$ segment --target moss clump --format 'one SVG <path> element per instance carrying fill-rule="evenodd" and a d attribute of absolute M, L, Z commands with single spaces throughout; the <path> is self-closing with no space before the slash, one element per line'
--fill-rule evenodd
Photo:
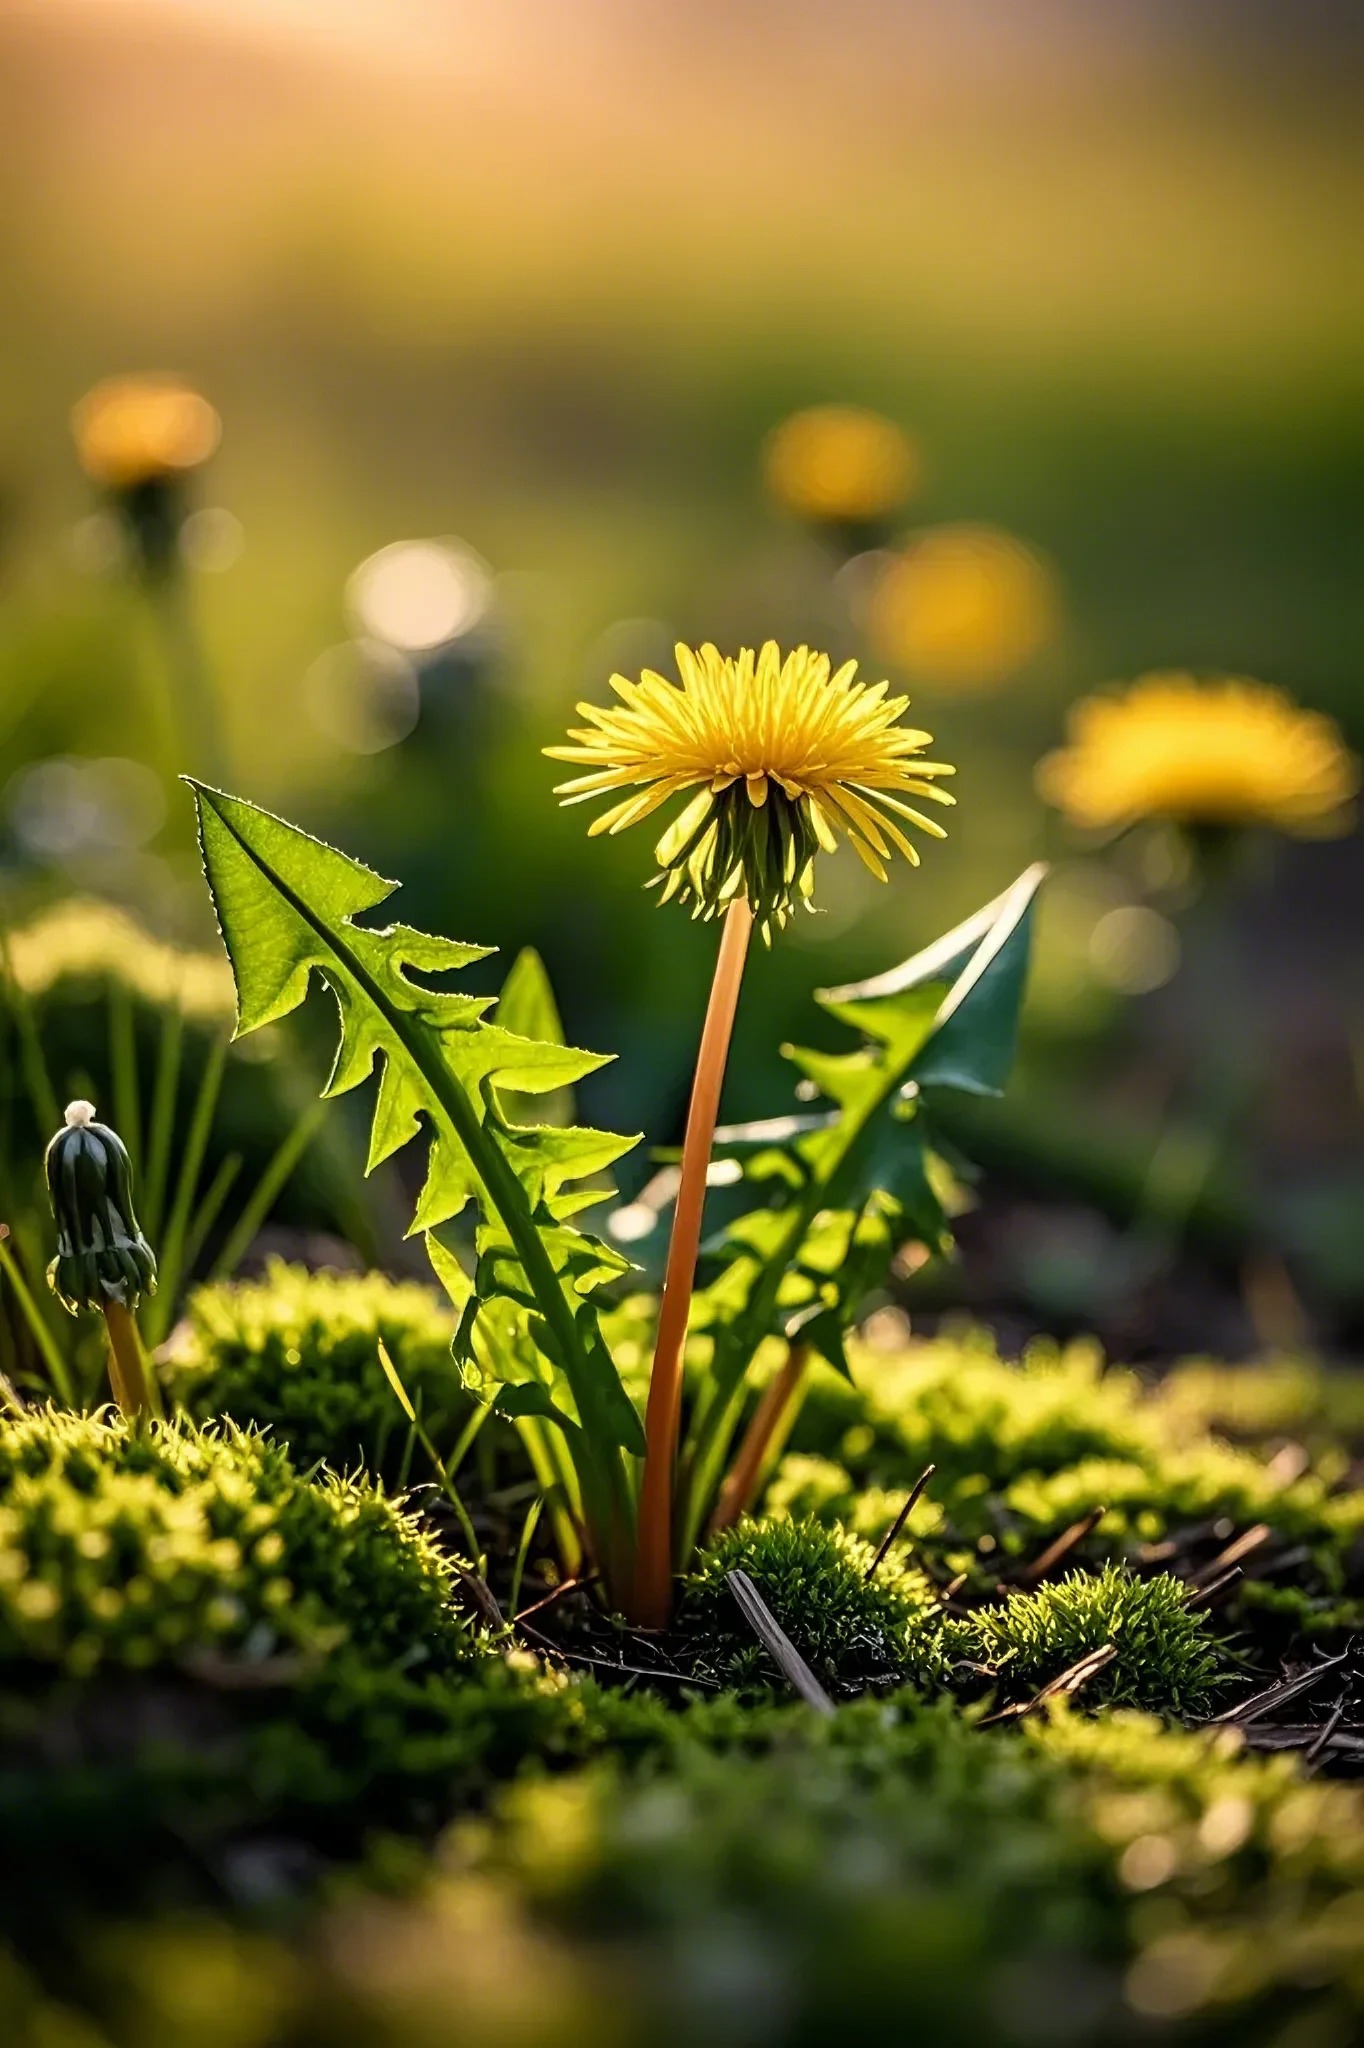
<path fill-rule="evenodd" d="M 110 1665 L 141 1672 L 204 1651 L 260 1662 L 283 1653 L 321 1660 L 347 1645 L 375 1662 L 448 1666 L 468 1650 L 468 1630 L 452 1603 L 450 1567 L 403 1509 L 371 1486 L 329 1475 L 318 1484 L 299 1477 L 283 1448 L 230 1424 L 214 1434 L 179 1425 L 134 1429 L 121 1417 L 39 1410 L 0 1424 L 0 1666 L 48 1667 L 81 1678 Z"/>
<path fill-rule="evenodd" d="M 1281 1537 L 1338 1553 L 1358 1532 L 1364 1517 L 1364 1493 L 1333 1494 L 1329 1468 L 1285 1483 L 1260 1458 L 1205 1431 L 1178 1401 L 1153 1394 L 1129 1371 L 1105 1368 L 1095 1345 L 1035 1343 L 1017 1365 L 1000 1359 L 988 1334 L 967 1329 L 889 1354 L 853 1346 L 854 1385 L 817 1370 L 787 1456 L 775 1473 L 769 1499 L 873 1532 L 897 1489 L 902 1495 L 927 1463 L 937 1466 L 930 1493 L 941 1521 L 916 1520 L 915 1533 L 938 1542 L 956 1570 L 983 1536 L 1006 1557 L 1025 1556 L 1096 1505 L 1107 1509 L 1091 1545 L 1114 1556 L 1188 1524 L 1224 1518 L 1241 1527 L 1263 1519 Z"/>
<path fill-rule="evenodd" d="M 1328 1368 L 1306 1358 L 1286 1357 L 1234 1365 L 1208 1359 L 1186 1360 L 1163 1378 L 1154 1398 L 1182 1427 L 1217 1430 L 1231 1438 L 1265 1445 L 1287 1436 L 1329 1448 L 1343 1440 L 1354 1446 L 1364 1441 L 1364 1371 L 1339 1367 Z"/>
<path fill-rule="evenodd" d="M 1180 2041 L 1200 2044 L 1355 2038 L 1364 1997 L 1358 1966 L 1358 1887 L 1364 1879 L 1364 1803 L 1355 1788 L 1307 1782 L 1289 1762 L 1237 1755 L 1237 1737 L 1171 1732 L 1141 1714 L 1063 1715 L 1010 1732 L 979 1731 L 953 1709 L 900 1697 L 848 1705 L 829 1721 L 772 1717 L 761 1754 L 680 1753 L 667 1779 L 625 1774 L 603 1765 L 574 1780 L 514 1786 L 461 1864 L 517 1896 L 530 1929 L 554 1934 L 576 1960 L 605 1963 L 617 1999 L 604 2006 L 630 2042 L 899 2039 L 912 2009 L 914 2039 L 1015 2048 L 1020 2041 L 1063 2041 L 1089 2048 L 1144 2037 L 1152 2022 L 1178 2023 Z M 459 1883 L 438 1879 L 425 1903 L 424 1941 L 395 1942 L 394 1955 L 432 1959 L 401 1980 L 412 2010 L 438 2012 L 451 1987 L 439 1962 L 459 1921 Z"/>
<path fill-rule="evenodd" d="M 317 1273 L 272 1259 L 263 1279 L 200 1287 L 189 1298 L 184 1320 L 163 1353 L 168 1391 L 177 1404 L 199 1421 L 225 1415 L 244 1425 L 260 1425 L 289 1446 L 300 1467 L 322 1460 L 338 1471 L 362 1465 L 391 1479 L 400 1478 L 409 1428 L 378 1359 L 381 1340 L 434 1440 L 445 1446 L 472 1409 L 451 1354 L 453 1317 L 429 1289 L 374 1274 L 359 1276 Z"/>
<path fill-rule="evenodd" d="M 772 1681 L 773 1667 L 737 1607 L 725 1576 L 738 1567 L 746 1572 L 801 1656 L 830 1691 L 851 1691 L 939 1668 L 935 1653 L 937 1600 L 922 1573 L 888 1557 L 869 1578 L 873 1547 L 838 1527 L 806 1519 L 777 1518 L 761 1521 L 746 1518 L 722 1534 L 700 1557 L 687 1582 L 678 1624 L 692 1639 L 697 1663 L 729 1684 Z"/>
<path fill-rule="evenodd" d="M 1111 1644 L 1117 1655 L 1093 1681 L 1092 1696 L 1114 1703 L 1149 1706 L 1173 1714 L 1195 1713 L 1206 1707 L 1220 1667 L 1207 1619 L 1189 1609 L 1186 1588 L 1166 1573 L 1139 1579 L 1121 1567 L 1110 1565 L 1097 1575 L 1073 1573 L 1032 1593 L 1019 1592 L 945 1625 L 944 1645 L 950 1655 L 984 1668 L 1012 1689 L 1041 1687 L 1092 1652 Z"/>
<path fill-rule="evenodd" d="M 370 1828 L 430 1828 L 532 1757 L 571 1759 L 601 1746 L 609 1720 L 592 1689 L 547 1676 L 534 1658 L 501 1653 L 455 1606 L 452 1568 L 411 1517 L 368 1482 L 299 1476 L 282 1447 L 230 1424 L 208 1432 L 183 1424 L 132 1429 L 120 1418 L 39 1411 L 0 1424 L 0 1833 L 7 1850 L 0 1873 L 0 1929 L 17 1924 L 44 1940 L 89 1904 L 132 1903 L 170 1885 L 187 1898 L 234 1888 L 233 1845 L 262 1833 L 286 1843 L 290 1888 L 308 1883 L 321 1855 L 354 1854 Z M 648 1742 L 645 1709 L 628 1717 L 634 1741 Z"/>
<path fill-rule="evenodd" d="M 1307 1779 L 1289 1760 L 1246 1757 L 1235 1733 L 1175 1733 L 1143 1714 L 1061 1715 L 992 1733 L 906 1694 L 849 1704 L 827 1721 L 781 1705 L 740 1713 L 731 1699 L 672 1716 L 666 1771 L 606 1758 L 582 1772 L 521 1780 L 497 1796 L 487 1817 L 459 1822 L 426 1873 L 403 1866 L 404 1897 L 350 1896 L 302 1948 L 207 1916 L 117 1930 L 55 1994 L 0 1963 L 0 2033 L 6 2041 L 208 2041 L 221 2006 L 234 2048 L 353 2037 L 381 2048 L 416 2048 L 447 2039 L 457 2010 L 462 2041 L 565 2043 L 600 2038 L 624 2048 L 901 2038 L 911 2009 L 916 2039 L 997 2048 L 1044 2040 L 1085 2048 L 1176 2034 L 1198 2048 L 1353 2040 L 1364 2008 L 1356 1904 L 1364 1876 L 1364 1801 L 1358 1788 Z"/>

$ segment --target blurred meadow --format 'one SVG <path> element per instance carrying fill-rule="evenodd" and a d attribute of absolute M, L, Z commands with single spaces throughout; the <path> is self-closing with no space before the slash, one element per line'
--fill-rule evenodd
<path fill-rule="evenodd" d="M 405 880 L 401 915 L 424 928 L 545 955 L 571 1041 L 623 1054 L 583 1090 L 593 1121 L 677 1140 L 714 937 L 646 896 L 642 835 L 589 841 L 541 752 L 615 671 L 672 670 L 672 643 L 811 643 L 903 686 L 959 779 L 949 838 L 881 887 L 846 854 L 822 868 L 822 909 L 751 968 L 724 1099 L 729 1116 L 770 1116 L 790 1106 L 780 1041 L 813 1033 L 810 989 L 882 971 L 1004 886 L 1032 858 L 1051 860 L 1020 1067 L 1007 1100 L 961 1112 L 983 1178 L 955 1268 L 904 1281 L 911 1316 L 967 1304 L 1004 1333 L 1092 1328 L 1121 1356 L 1357 1347 L 1364 1328 L 1360 839 L 1251 832 L 1217 858 L 1158 819 L 1119 834 L 1075 827 L 1044 800 L 1033 777 L 1078 699 L 1156 670 L 1260 678 L 1364 744 L 1360 584 L 1363 429 L 1356 22 L 1343 6 L 913 4 L 431 0 L 0 0 L 0 262 L 0 909 L 12 929 L 71 893 L 108 899 L 178 946 L 214 941 L 179 770 L 205 772 Z M 176 571 L 222 728 L 215 773 L 186 720 L 184 646 L 129 572 L 127 537 L 78 464 L 68 418 L 87 389 L 123 373 L 173 373 L 206 395 L 222 420 L 221 448 L 193 476 Z M 801 497 L 769 436 L 795 410 L 823 404 L 872 409 L 904 434 L 892 502 L 847 520 Z M 55 1085 L 98 1080 L 89 1046 L 58 1056 Z M 380 1182 L 371 1250 L 398 1259 Z M 318 1186 L 295 1218 L 343 1228 Z"/>

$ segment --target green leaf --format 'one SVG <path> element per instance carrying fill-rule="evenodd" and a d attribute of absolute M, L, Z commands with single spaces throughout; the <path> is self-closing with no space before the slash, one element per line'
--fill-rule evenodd
<path fill-rule="evenodd" d="M 857 984 L 820 992 L 816 998 L 830 1013 L 901 1052 L 912 1046 L 906 1072 L 920 1087 L 941 1086 L 985 1094 L 1002 1093 L 1013 1060 L 1026 977 L 1034 904 L 1046 867 L 1037 863 L 996 899 L 943 938 L 888 973 Z"/>
<path fill-rule="evenodd" d="M 340 1042 L 325 1093 L 337 1095 L 378 1074 L 369 1154 L 370 1170 L 421 1134 L 429 1140 L 428 1168 L 412 1228 L 430 1233 L 472 1205 L 499 1245 L 495 1261 L 481 1255 L 466 1314 L 491 1291 L 533 1305 L 586 1428 L 583 1505 L 604 1533 L 602 1551 L 618 1550 L 630 1514 L 619 1448 L 639 1427 L 606 1348 L 597 1340 L 590 1294 L 617 1269 L 569 1220 L 583 1202 L 582 1178 L 597 1174 L 635 1141 L 608 1133 L 507 1124 L 498 1091 L 542 1094 L 565 1088 L 605 1063 L 602 1056 L 522 1035 L 484 1018 L 491 1000 L 431 987 L 412 977 L 460 970 L 490 951 L 394 925 L 378 929 L 356 921 L 390 897 L 395 884 L 254 805 L 193 781 L 204 865 L 236 981 L 239 1035 L 284 1016 L 303 1002 L 314 973 L 331 989 L 340 1015 Z M 534 993 L 527 969 L 512 1014 Z"/>
<path fill-rule="evenodd" d="M 518 954 L 507 976 L 498 999 L 498 1019 L 503 1028 L 520 1036 L 558 1045 L 566 1043 L 556 1000 L 543 961 L 535 948 L 525 947 Z"/>
<path fill-rule="evenodd" d="M 496 1015 L 499 1026 L 507 1032 L 545 1044 L 562 1046 L 565 1042 L 562 1022 L 550 980 L 539 953 L 528 946 L 518 954 L 500 991 Z M 565 1126 L 574 1120 L 574 1096 L 572 1088 L 566 1085 L 540 1098 L 535 1122 Z M 521 1098 L 511 1078 L 502 1083 L 501 1099 L 504 1116 L 512 1123 L 530 1120 L 529 1106 Z"/>
<path fill-rule="evenodd" d="M 474 1286 L 454 1252 L 444 1244 L 435 1232 L 426 1232 L 424 1241 L 432 1267 L 457 1314 L 462 1314 L 474 1294 Z"/>
<path fill-rule="evenodd" d="M 550 1391 L 537 1381 L 523 1381 L 506 1385 L 501 1394 L 499 1402 L 500 1413 L 510 1418 L 536 1417 L 551 1421 L 569 1437 L 579 1433 L 579 1426 L 556 1404 Z"/>

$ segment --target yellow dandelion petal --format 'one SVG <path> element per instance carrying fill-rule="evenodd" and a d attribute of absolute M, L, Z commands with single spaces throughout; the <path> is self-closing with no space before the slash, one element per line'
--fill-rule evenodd
<path fill-rule="evenodd" d="M 858 858 L 876 879 L 884 882 L 887 878 L 887 871 L 883 863 L 861 837 L 854 831 L 849 831 L 848 836 L 849 842 Z"/>
<path fill-rule="evenodd" d="M 834 819 L 820 798 L 813 795 L 809 799 L 809 809 L 818 842 L 822 850 L 832 853 L 837 850 L 838 842 Z"/>

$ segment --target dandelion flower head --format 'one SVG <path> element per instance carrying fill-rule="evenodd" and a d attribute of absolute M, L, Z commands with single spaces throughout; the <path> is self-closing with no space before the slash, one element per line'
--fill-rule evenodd
<path fill-rule="evenodd" d="M 876 521 L 895 511 L 908 498 L 918 481 L 920 461 L 913 443 L 894 422 L 867 408 L 844 404 L 814 406 L 791 414 L 770 433 L 764 449 L 764 475 L 770 495 L 783 510 L 812 521 L 857 524 Z"/>
<path fill-rule="evenodd" d="M 189 473 L 210 459 L 218 445 L 222 427 L 216 410 L 199 392 L 177 380 L 155 377 L 120 377 L 98 384 L 73 408 L 72 429 L 81 465 L 94 482 L 111 491 L 126 491 Z"/>
<path fill-rule="evenodd" d="M 1071 710 L 1067 745 L 1044 758 L 1036 771 L 1039 793 L 1073 823 L 1088 829 L 1121 829 L 1141 819 L 1157 817 L 1192 825 L 1235 827 L 1265 826 L 1298 837 L 1332 836 L 1349 826 L 1349 802 L 1359 788 L 1359 764 L 1330 718 L 1302 709 L 1277 688 L 1231 676 L 1202 683 L 1187 673 L 1155 673 L 1140 677 L 1123 695 L 1089 697 Z"/>
<path fill-rule="evenodd" d="M 1060 623 L 1060 598 L 1054 574 L 1039 554 L 1012 535 L 992 526 L 962 523 L 919 532 L 889 559 L 871 591 L 868 627 L 877 652 L 923 682 L 967 691 L 994 688 L 1021 670 L 1055 639 Z"/>
<path fill-rule="evenodd" d="M 611 677 L 619 704 L 577 707 L 586 724 L 546 753 L 586 771 L 556 789 L 564 804 L 617 798 L 591 825 L 591 835 L 624 831 L 684 792 L 693 792 L 654 850 L 664 897 L 692 903 L 696 916 L 711 917 L 744 895 L 765 935 L 813 894 L 815 857 L 845 839 L 880 880 L 895 849 L 917 866 L 919 856 L 903 825 L 941 839 L 944 827 L 905 799 L 952 804 L 937 780 L 954 772 L 950 765 L 920 758 L 932 736 L 897 723 L 909 701 L 858 677 L 854 660 L 834 670 L 828 656 L 801 646 L 783 656 L 774 641 L 761 648 L 724 657 L 713 645 L 676 647 L 680 684 L 647 669 L 637 681 Z"/>

